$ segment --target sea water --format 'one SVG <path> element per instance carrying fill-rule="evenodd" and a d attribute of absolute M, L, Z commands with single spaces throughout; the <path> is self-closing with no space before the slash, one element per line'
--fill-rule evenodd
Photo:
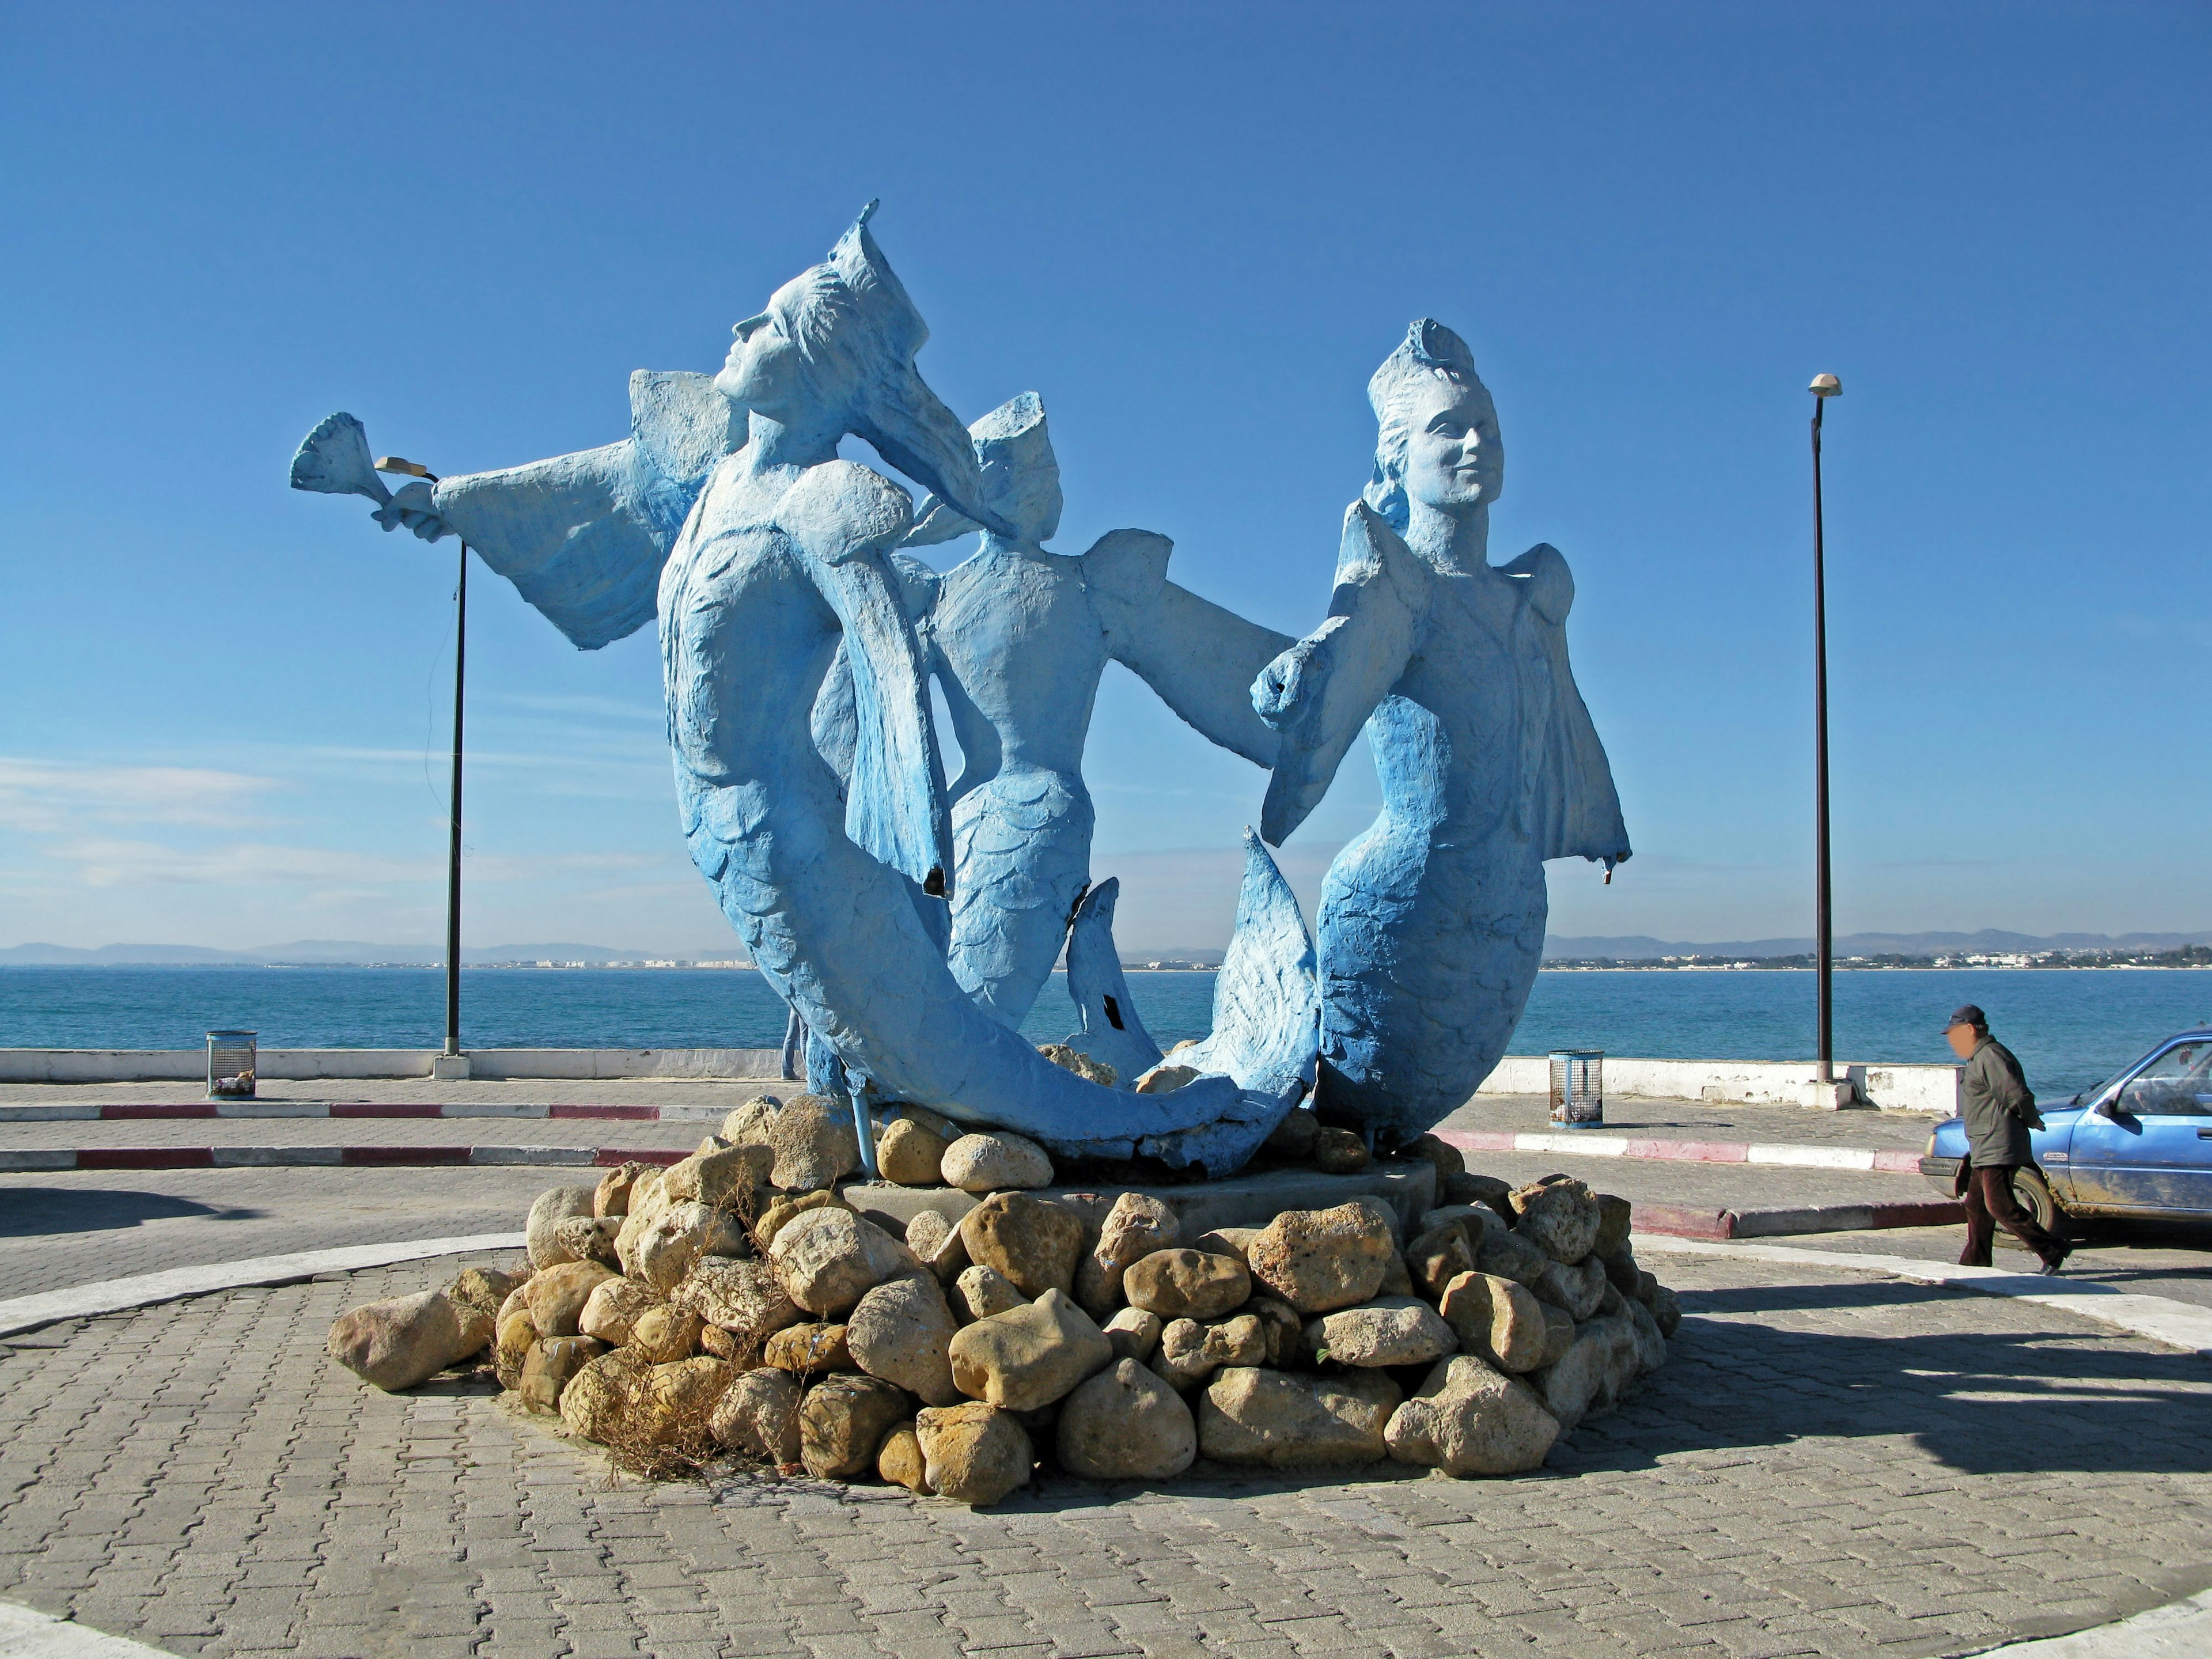
<path fill-rule="evenodd" d="M 437 1048 L 443 1041 L 444 975 L 434 968 L 0 968 L 0 1048 L 197 1048 L 210 1028 L 252 1028 L 268 1048 Z M 1963 1002 L 1980 1004 L 2045 1099 L 2061 1099 L 2108 1076 L 2168 1033 L 2212 1020 L 2212 970 L 1968 970 L 1842 971 L 1835 976 L 1836 1057 L 1844 1062 L 1946 1062 L 1953 1058 L 1940 1032 L 1948 1012 Z M 1803 1060 L 1814 1054 L 1814 975 L 1808 970 L 1541 972 L 1512 1046 L 1520 1054 L 1574 1046 L 1645 1058 Z M 462 978 L 463 1047 L 775 1047 L 781 1042 L 786 1010 L 758 974 L 749 970 L 466 969 Z M 1142 1020 L 1163 1047 L 1208 1030 L 1214 975 L 1201 972 L 1131 972 L 1127 980 Z M 1061 1040 L 1079 1024 L 1058 975 L 1022 1028 L 1032 1042 Z"/>

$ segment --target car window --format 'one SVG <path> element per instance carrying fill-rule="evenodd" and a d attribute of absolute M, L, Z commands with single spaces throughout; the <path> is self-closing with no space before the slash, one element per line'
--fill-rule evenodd
<path fill-rule="evenodd" d="M 2179 1044 L 2154 1060 L 2121 1090 L 2118 1103 L 2123 1109 L 2138 1115 L 2212 1115 L 2212 1040 Z"/>

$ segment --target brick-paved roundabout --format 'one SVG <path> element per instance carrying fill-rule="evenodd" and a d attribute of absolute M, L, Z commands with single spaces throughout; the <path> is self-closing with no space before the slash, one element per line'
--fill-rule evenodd
<path fill-rule="evenodd" d="M 1142 1490 L 1050 1479 L 982 1513 L 884 1488 L 734 1479 L 714 1484 L 611 1483 L 603 1457 L 511 1416 L 489 1392 L 377 1393 L 329 1363 L 321 1349 L 329 1321 L 353 1303 L 442 1283 L 463 1261 L 423 1261 L 310 1284 L 224 1293 L 20 1336 L 0 1369 L 0 1595 L 178 1653 L 941 1656 L 1642 1655 L 1952 1654 L 2102 1623 L 2212 1584 L 2212 1365 L 2047 1309 L 1863 1275 L 1702 1257 L 1665 1263 L 1688 1311 L 1668 1364 L 1621 1411 L 1583 1427 L 1535 1477 L 1462 1482 L 1385 1466 L 1346 1480 L 1186 1480 Z"/>

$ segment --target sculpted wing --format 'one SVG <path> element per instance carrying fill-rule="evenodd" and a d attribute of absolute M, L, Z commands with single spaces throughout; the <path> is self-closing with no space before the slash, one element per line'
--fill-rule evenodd
<path fill-rule="evenodd" d="M 1575 590 L 1565 558 L 1550 544 L 1540 544 L 1502 568 L 1527 586 L 1516 642 L 1515 663 L 1528 706 L 1543 710 L 1542 718 L 1524 723 L 1524 740 L 1532 746 L 1522 766 L 1525 826 L 1545 860 L 1576 856 L 1613 866 L 1631 857 L 1631 848 L 1607 757 L 1571 673 L 1565 625 Z"/>

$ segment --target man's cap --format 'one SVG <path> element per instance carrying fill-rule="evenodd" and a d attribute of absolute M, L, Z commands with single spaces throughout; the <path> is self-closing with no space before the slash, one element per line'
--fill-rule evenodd
<path fill-rule="evenodd" d="M 1966 1004 L 1954 1011 L 1946 1024 L 1946 1030 L 1965 1024 L 1986 1030 L 1988 1023 L 1985 1014 L 1978 1005 Z"/>

